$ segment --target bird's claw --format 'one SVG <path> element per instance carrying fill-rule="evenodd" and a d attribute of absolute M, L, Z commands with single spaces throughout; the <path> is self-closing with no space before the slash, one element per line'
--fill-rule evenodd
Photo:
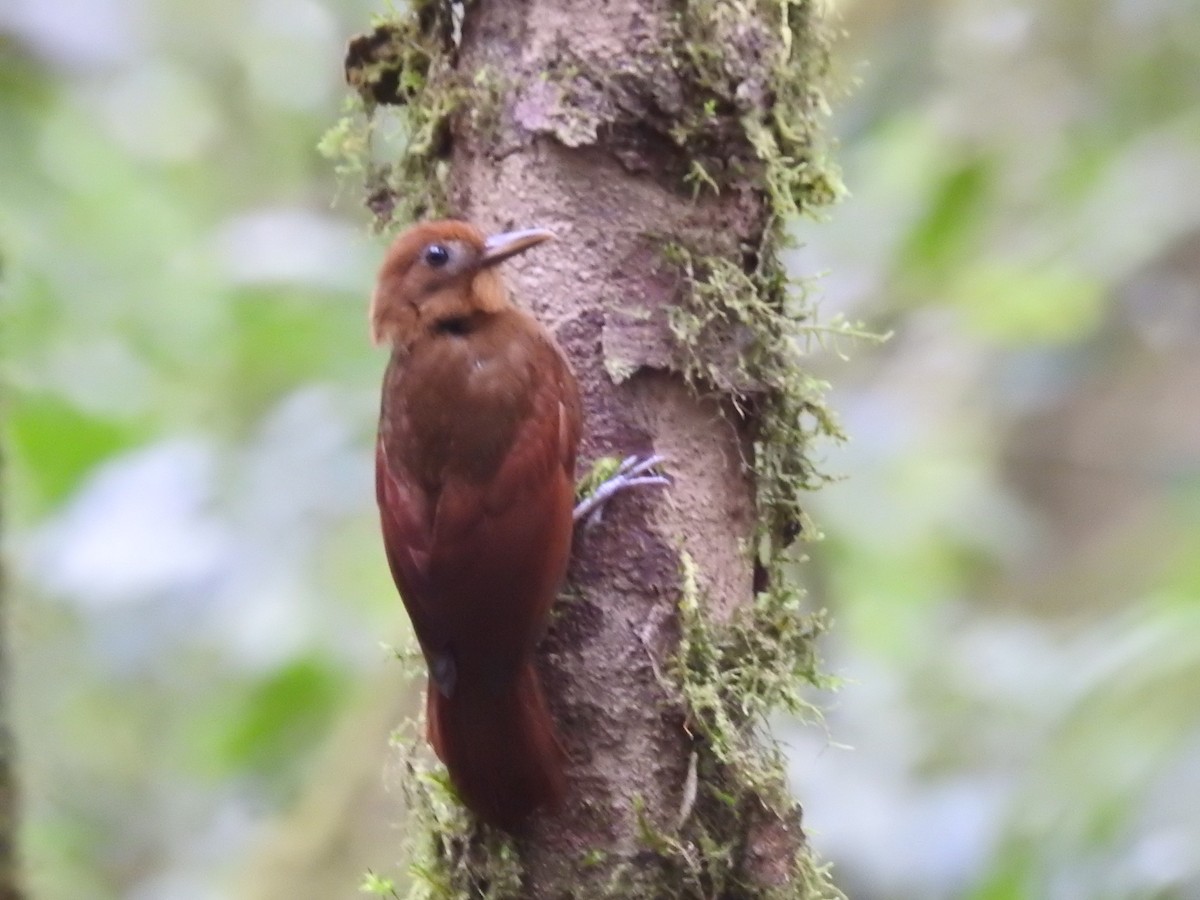
<path fill-rule="evenodd" d="M 591 494 L 576 505 L 573 515 L 574 520 L 577 524 L 582 521 L 588 529 L 602 520 L 604 508 L 608 501 L 618 493 L 629 488 L 669 485 L 670 481 L 666 476 L 654 472 L 655 468 L 666 460 L 663 456 L 656 454 L 643 457 L 633 455 L 626 457 L 621 463 L 614 474 L 598 486 Z"/>

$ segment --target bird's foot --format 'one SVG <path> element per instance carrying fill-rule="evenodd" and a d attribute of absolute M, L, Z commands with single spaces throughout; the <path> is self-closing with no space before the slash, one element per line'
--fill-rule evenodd
<path fill-rule="evenodd" d="M 601 521 L 605 505 L 618 493 L 630 488 L 666 485 L 670 483 L 668 478 L 655 470 L 664 460 L 663 456 L 655 454 L 648 456 L 630 456 L 620 462 L 613 474 L 600 483 L 575 506 L 573 517 L 576 524 L 583 522 L 588 528 Z"/>

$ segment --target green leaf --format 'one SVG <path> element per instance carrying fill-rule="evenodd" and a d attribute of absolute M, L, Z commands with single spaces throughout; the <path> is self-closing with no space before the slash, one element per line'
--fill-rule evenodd
<path fill-rule="evenodd" d="M 239 710 L 224 717 L 228 727 L 216 746 L 216 761 L 230 769 L 247 769 L 268 773 L 285 766 L 305 750 L 313 747 L 326 732 L 345 694 L 346 676 L 324 661 L 308 657 L 286 665 L 246 691 Z"/>
<path fill-rule="evenodd" d="M 909 235 L 900 257 L 903 268 L 914 276 L 939 278 L 964 258 L 975 244 L 988 212 L 993 165 L 987 159 L 971 159 L 947 173 L 935 190 L 926 210 Z"/>
<path fill-rule="evenodd" d="M 20 482 L 27 493 L 26 499 L 35 514 L 44 514 L 67 497 L 97 464 L 138 444 L 146 435 L 146 428 L 139 423 L 96 417 L 76 408 L 56 395 L 19 396 L 7 416 L 8 437 L 14 454 Z"/>
<path fill-rule="evenodd" d="M 1086 339 L 1098 326 L 1104 314 L 1102 285 L 1084 274 L 1065 267 L 1042 268 L 991 263 L 978 266 L 966 272 L 951 290 L 953 301 L 964 313 L 967 324 L 978 334 L 1020 347 L 1040 343 L 1065 343 Z"/>
<path fill-rule="evenodd" d="M 290 288 L 259 288 L 240 292 L 233 307 L 234 328 L 230 376 L 232 392 L 241 413 L 252 418 L 261 415 L 282 396 L 299 384 L 315 380 L 362 381 L 367 384 L 375 375 L 375 369 L 359 371 L 355 366 L 374 366 L 374 360 L 366 350 L 368 333 L 360 304 L 352 307 L 324 295 L 315 296 Z"/>

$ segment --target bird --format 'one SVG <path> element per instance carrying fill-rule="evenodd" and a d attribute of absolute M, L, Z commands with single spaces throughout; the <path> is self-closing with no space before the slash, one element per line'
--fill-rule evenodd
<path fill-rule="evenodd" d="M 548 229 L 534 228 L 487 235 L 467 221 L 445 220 L 418 223 L 397 236 L 385 255 L 369 307 L 373 342 L 392 348 L 383 381 L 376 449 L 376 491 L 386 558 L 428 668 L 426 738 L 446 768 L 459 798 L 482 822 L 513 832 L 537 809 L 559 810 L 566 794 L 566 756 L 535 667 L 534 654 L 567 569 L 576 520 L 595 522 L 604 503 L 625 487 L 666 483 L 654 470 L 660 456 L 628 457 L 609 481 L 575 508 L 575 468 L 584 421 L 579 387 L 569 361 L 549 331 L 511 300 L 499 264 L 555 237 Z"/>

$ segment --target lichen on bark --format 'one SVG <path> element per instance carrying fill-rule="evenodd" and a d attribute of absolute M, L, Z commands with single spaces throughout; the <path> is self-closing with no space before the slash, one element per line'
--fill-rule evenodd
<path fill-rule="evenodd" d="M 824 480 L 810 453 L 813 440 L 841 434 L 823 399 L 824 386 L 798 365 L 807 342 L 828 332 L 855 332 L 844 323 L 818 324 L 807 287 L 792 280 L 781 261 L 789 222 L 833 202 L 842 189 L 822 139 L 830 34 L 815 0 L 641 0 L 448 3 L 424 0 L 351 42 L 346 67 L 355 109 L 325 137 L 322 148 L 364 177 L 366 201 L 382 230 L 428 214 L 465 214 L 488 226 L 551 225 L 563 242 L 518 273 L 518 292 L 557 333 L 579 374 L 589 418 L 585 463 L 652 447 L 669 455 L 676 484 L 667 503 L 635 499 L 615 511 L 606 527 L 582 538 L 571 574 L 571 601 L 556 612 L 540 660 L 572 760 L 573 796 L 565 813 L 511 842 L 472 824 L 457 808 L 436 768 L 409 758 L 403 763 L 417 865 L 411 896 L 559 897 L 586 883 L 592 896 L 664 898 L 811 898 L 839 896 L 802 834 L 799 808 L 786 792 L 781 755 L 764 727 L 772 710 L 813 716 L 801 688 L 823 684 L 814 647 L 825 617 L 806 608 L 792 571 L 797 536 L 812 536 L 801 495 Z M 378 140 L 390 120 L 400 135 L 383 157 Z"/>

